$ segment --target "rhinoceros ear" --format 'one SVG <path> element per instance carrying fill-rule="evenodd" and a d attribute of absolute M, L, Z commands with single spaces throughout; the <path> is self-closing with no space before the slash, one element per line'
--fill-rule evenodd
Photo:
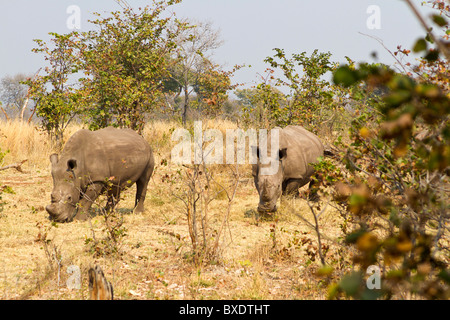
<path fill-rule="evenodd" d="M 280 149 L 279 152 L 279 160 L 284 160 L 282 159 L 286 158 L 287 154 L 287 148 L 282 148 L 284 149 Z"/>
<path fill-rule="evenodd" d="M 67 165 L 68 169 L 66 170 L 74 170 L 77 166 L 77 161 L 75 159 L 71 159 L 67 161 Z"/>
<path fill-rule="evenodd" d="M 255 157 L 259 159 L 260 154 L 259 147 L 255 146 L 250 147 L 252 148 L 252 151 L 253 155 L 257 156 Z"/>
<path fill-rule="evenodd" d="M 57 164 L 58 162 L 58 155 L 55 153 L 50 156 L 50 161 L 53 166 Z"/>

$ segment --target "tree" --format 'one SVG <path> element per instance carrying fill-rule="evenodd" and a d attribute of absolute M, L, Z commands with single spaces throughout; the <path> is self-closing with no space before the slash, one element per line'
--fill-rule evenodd
<path fill-rule="evenodd" d="M 236 90 L 235 94 L 238 98 L 241 106 L 244 122 L 247 126 L 256 123 L 259 127 L 267 128 L 276 124 L 278 119 L 279 119 L 281 110 L 286 106 L 286 95 L 278 89 L 274 83 L 273 69 L 266 69 L 265 75 L 260 75 L 261 81 L 258 85 L 250 89 L 246 89 Z"/>
<path fill-rule="evenodd" d="M 185 126 L 190 106 L 191 96 L 201 80 L 203 74 L 209 69 L 211 64 L 210 60 L 210 56 L 213 50 L 217 49 L 222 43 L 219 31 L 213 29 L 212 23 L 197 22 L 196 24 L 189 23 L 190 27 L 185 29 L 179 36 L 177 41 L 178 47 L 173 58 L 177 63 L 172 65 L 170 69 L 170 78 L 166 81 L 167 85 L 172 84 L 172 90 L 178 98 L 182 92 L 184 98 L 181 110 L 182 122 Z"/>
<path fill-rule="evenodd" d="M 35 40 L 38 46 L 33 52 L 43 52 L 50 66 L 45 68 L 46 74 L 27 81 L 31 89 L 31 96 L 37 103 L 37 115 L 42 118 L 44 128 L 55 137 L 58 142 L 62 141 L 63 133 L 69 122 L 78 114 L 93 130 L 111 125 L 131 128 L 140 132 L 143 128 L 146 115 L 162 104 L 164 80 L 170 77 L 168 68 L 177 61 L 170 58 L 177 45 L 176 38 L 188 26 L 171 15 L 167 16 L 165 12 L 168 7 L 181 1 L 154 1 L 153 7 L 140 8 L 136 13 L 131 7 L 126 7 L 121 11 L 112 12 L 110 17 L 103 18 L 97 13 L 98 19 L 90 21 L 97 29 L 80 33 L 75 31 L 64 35 L 51 33 L 54 46 L 51 50 L 43 40 Z M 68 79 L 75 80 L 75 84 L 69 84 Z"/>
<path fill-rule="evenodd" d="M 330 59 L 332 53 L 320 53 L 317 49 L 308 57 L 305 52 L 298 54 L 292 54 L 292 58 L 287 58 L 283 49 L 274 48 L 275 53 L 273 57 L 267 57 L 264 61 L 272 67 L 282 72 L 283 77 L 276 78 L 276 86 L 287 88 L 288 92 L 286 96 L 286 106 L 278 116 L 277 122 L 283 125 L 292 124 L 300 124 L 309 127 L 315 127 L 324 119 L 321 119 L 322 108 L 331 105 L 333 96 L 330 84 L 321 77 L 333 69 L 333 65 Z M 301 66 L 301 71 L 296 69 Z"/>
<path fill-rule="evenodd" d="M 78 115 L 88 124 L 90 129 L 96 129 L 108 126 L 128 127 L 141 132 L 147 116 L 156 110 L 175 112 L 171 98 L 177 99 L 180 94 L 184 93 L 182 117 L 185 123 L 193 91 L 209 101 L 216 101 L 212 92 L 220 97 L 219 102 L 223 103 L 224 92 L 232 87 L 228 82 L 231 75 L 210 62 L 209 53 L 220 45 L 218 32 L 213 30 L 210 23 L 199 23 L 193 27 L 186 21 L 179 21 L 173 13 L 168 13 L 168 8 L 181 0 L 162 0 L 153 2 L 153 7 L 148 6 L 135 11 L 129 5 L 105 18 L 96 12 L 97 19 L 90 21 L 96 28 L 86 32 L 74 32 L 64 35 L 53 33 L 55 49 L 51 50 L 40 40 L 36 40 L 40 47 L 35 52 L 46 52 L 46 59 L 54 64 L 47 70 L 47 78 L 40 77 L 28 83 L 33 83 L 33 95 L 40 100 L 38 115 L 44 118 L 44 126 L 49 130 L 61 127 L 61 123 L 69 123 L 63 119 L 55 120 L 58 116 L 51 111 L 54 107 L 44 110 L 44 105 L 49 106 L 56 103 L 61 111 L 63 100 L 58 95 L 65 91 L 65 103 L 67 109 L 57 114 L 70 116 L 66 120 L 70 120 L 72 116 Z M 62 82 L 49 92 L 50 98 L 61 102 L 43 100 L 47 82 L 55 84 L 52 77 Z M 76 85 L 66 85 L 68 75 L 77 80 Z M 76 110 L 71 108 L 76 100 Z"/>
<path fill-rule="evenodd" d="M 337 122 L 335 118 L 339 117 L 338 103 L 335 99 L 344 97 L 348 92 L 343 92 L 343 89 L 333 85 L 323 78 L 325 74 L 335 69 L 336 65 L 330 60 L 331 52 L 321 53 L 317 49 L 309 56 L 304 52 L 287 57 L 283 49 L 275 48 L 275 54 L 266 58 L 264 62 L 268 63 L 270 67 L 266 69 L 265 75 L 261 75 L 261 82 L 254 89 L 252 100 L 253 106 L 259 115 L 259 123 L 265 125 L 279 125 L 284 126 L 292 124 L 301 125 L 313 131 L 327 123 L 330 129 Z"/>
<path fill-rule="evenodd" d="M 128 7 L 122 11 L 112 12 L 110 17 L 102 19 L 98 13 L 98 19 L 91 21 L 99 29 L 79 34 L 75 44 L 80 53 L 80 65 L 86 76 L 80 80 L 81 84 L 80 93 L 83 99 L 85 118 L 92 128 L 104 127 L 108 125 L 115 125 L 121 127 L 129 127 L 138 131 L 143 129 L 146 114 L 156 108 L 163 100 L 164 79 L 170 78 L 169 69 L 176 61 L 170 58 L 177 46 L 177 40 L 182 31 L 187 27 L 186 23 L 179 21 L 172 15 L 168 16 L 164 14 L 167 7 L 179 1 L 160 1 L 154 3 L 153 8 L 145 7 L 136 12 Z"/>
<path fill-rule="evenodd" d="M 20 73 L 13 76 L 6 76 L 1 79 L 0 87 L 0 98 L 5 104 L 6 111 L 2 108 L 3 112 L 8 119 L 7 110 L 14 114 L 18 114 L 18 116 L 21 121 L 23 120 L 24 112 L 28 105 L 29 97 L 29 90 L 28 86 L 23 83 L 29 76 Z"/>
<path fill-rule="evenodd" d="M 50 64 L 44 68 L 44 75 L 37 75 L 33 78 L 29 78 L 23 82 L 29 86 L 29 97 L 35 101 L 35 108 L 37 116 L 42 119 L 42 126 L 50 135 L 59 146 L 62 147 L 64 132 L 68 125 L 76 115 L 78 101 L 80 97 L 74 86 L 68 82 L 70 77 L 78 72 L 78 62 L 75 51 L 72 45 L 75 33 L 65 35 L 61 35 L 54 33 L 49 33 L 54 37 L 51 41 L 53 42 L 53 48 L 51 48 L 43 41 L 38 39 L 34 40 L 38 45 L 38 48 L 33 49 L 33 53 L 45 53 L 45 60 Z"/>
<path fill-rule="evenodd" d="M 233 90 L 239 85 L 237 84 L 232 84 L 231 79 L 232 75 L 242 66 L 236 66 L 230 71 L 223 70 L 220 66 L 205 60 L 205 68 L 201 74 L 200 74 L 194 89 L 197 95 L 197 107 L 204 115 L 216 117 L 223 111 L 222 109 L 225 103 L 228 99 L 228 91 Z"/>

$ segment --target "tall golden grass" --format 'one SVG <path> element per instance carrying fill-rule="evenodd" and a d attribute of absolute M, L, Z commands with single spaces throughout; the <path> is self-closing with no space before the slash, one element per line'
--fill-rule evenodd
<path fill-rule="evenodd" d="M 6 164 L 27 160 L 28 166 L 40 167 L 44 167 L 48 165 L 48 160 L 51 153 L 60 151 L 52 141 L 49 135 L 36 124 L 14 120 L 9 122 L 0 121 L 0 152 L 8 152 L 3 161 Z M 175 121 L 170 121 L 156 120 L 146 124 L 143 133 L 144 138 L 149 142 L 153 149 L 156 157 L 170 159 L 170 154 L 172 149 L 177 142 L 171 140 L 173 130 L 181 127 L 179 123 Z M 237 128 L 237 124 L 233 122 L 218 119 L 212 120 L 203 120 L 202 125 L 203 129 L 219 129 L 225 138 L 226 129 L 233 129 Z M 86 127 L 78 123 L 73 123 L 68 126 L 64 135 L 64 143 L 77 131 Z"/>
<path fill-rule="evenodd" d="M 48 134 L 37 125 L 32 123 L 22 122 L 18 120 L 15 120 L 6 122 L 2 121 L 0 123 L 0 148 L 2 152 L 8 152 L 4 159 L 4 163 L 8 164 L 24 160 L 27 160 L 28 166 L 42 167 L 48 164 L 49 155 L 52 153 L 57 151 L 56 146 L 51 140 Z M 78 124 L 73 124 L 67 128 L 65 138 L 67 139 L 73 133 L 82 128 L 82 126 Z"/>
<path fill-rule="evenodd" d="M 326 287 L 317 286 L 317 280 L 313 275 L 315 266 L 303 248 L 294 244 L 307 238 L 313 241 L 316 234 L 300 221 L 293 212 L 301 212 L 308 221 L 314 221 L 303 199 L 288 199 L 289 207 L 280 206 L 280 217 L 277 221 L 275 242 L 274 224 L 257 219 L 253 212 L 258 202 L 258 194 L 254 186 L 249 165 L 239 167 L 239 185 L 228 215 L 228 197 L 219 193 L 208 206 L 207 222 L 215 237 L 226 215 L 228 221 L 223 231 L 220 246 L 221 250 L 216 262 L 203 266 L 195 266 L 191 261 L 192 248 L 190 244 L 185 206 L 178 196 L 187 189 L 184 178 L 167 181 L 166 175 L 176 176 L 177 169 L 186 174 L 190 169 L 170 162 L 170 153 L 177 141 L 172 141 L 172 131 L 181 127 L 177 122 L 154 120 L 145 126 L 143 135 L 153 148 L 157 167 L 152 177 L 146 200 L 146 211 L 141 214 L 130 214 L 134 204 L 134 191 L 130 190 L 123 193 L 119 209 L 123 216 L 128 235 L 123 239 L 120 259 L 114 256 L 94 257 L 86 240 L 95 236 L 99 240 L 103 238 L 103 219 L 99 216 L 88 221 L 54 225 L 49 223 L 45 206 L 49 203 L 53 185 L 51 177 L 49 155 L 58 151 L 48 135 L 36 125 L 17 122 L 0 122 L 0 150 L 10 150 L 4 160 L 4 166 L 27 159 L 23 173 L 7 170 L 0 171 L 0 184 L 9 185 L 15 194 L 3 193 L 3 199 L 6 203 L 0 217 L 0 299 L 85 299 L 88 294 L 87 271 L 94 263 L 99 264 L 114 287 L 114 296 L 120 299 L 287 299 L 322 298 L 326 296 Z M 334 210 L 328 209 L 321 217 L 321 229 L 334 240 L 339 234 L 340 221 Z M 69 265 L 79 266 L 83 275 L 81 290 L 67 290 L 65 283 L 70 275 L 66 270 Z M 230 189 L 234 178 L 227 167 L 217 165 L 210 168 L 219 184 Z M 203 129 L 219 129 L 225 135 L 226 129 L 237 128 L 237 123 L 221 120 L 202 120 Z M 64 141 L 84 126 L 73 122 L 66 130 Z M 214 184 L 211 189 L 212 196 L 222 190 Z M 337 249 L 332 248 L 328 254 L 335 259 Z M 169 161 L 168 165 L 162 165 L 163 158 Z"/>

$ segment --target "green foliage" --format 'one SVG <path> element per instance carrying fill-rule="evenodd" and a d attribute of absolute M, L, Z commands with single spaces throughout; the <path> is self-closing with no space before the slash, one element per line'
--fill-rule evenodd
<path fill-rule="evenodd" d="M 52 33 L 53 50 L 43 40 L 35 40 L 38 45 L 34 52 L 44 53 L 50 66 L 45 68 L 45 75 L 36 77 L 25 82 L 31 87 L 31 96 L 36 102 L 37 115 L 42 119 L 43 127 L 61 141 L 65 128 L 75 115 L 80 115 L 92 130 L 110 125 L 133 128 L 138 131 L 142 130 L 146 115 L 162 103 L 164 80 L 169 78 L 168 66 L 178 61 L 171 58 L 177 47 L 177 38 L 181 31 L 187 28 L 187 24 L 165 14 L 167 7 L 180 1 L 155 1 L 152 8 L 146 7 L 136 12 L 129 8 L 114 12 L 109 17 L 103 18 L 96 12 L 98 19 L 90 21 L 97 29 L 80 33 L 75 31 L 64 35 Z M 79 78 L 76 85 L 69 85 L 68 79 Z"/>
<path fill-rule="evenodd" d="M 266 71 L 265 75 L 261 76 L 261 82 L 252 89 L 236 92 L 243 105 L 244 116 L 250 121 L 256 121 L 262 126 L 266 127 L 275 125 L 284 126 L 291 124 L 300 125 L 316 133 L 318 127 L 325 127 L 331 130 L 335 124 L 346 122 L 341 117 L 340 100 L 349 92 L 340 86 L 335 86 L 324 79 L 325 75 L 336 68 L 334 63 L 330 60 L 331 56 L 330 52 L 322 53 L 315 49 L 309 57 L 305 52 L 287 57 L 283 49 L 274 48 L 275 53 L 272 57 L 268 57 L 264 60 L 270 66 Z M 249 118 L 256 115 L 256 119 Z"/>
<path fill-rule="evenodd" d="M 64 129 L 74 116 L 78 116 L 93 130 L 108 126 L 128 127 L 141 132 L 149 114 L 172 113 L 181 109 L 179 96 L 182 90 L 185 96 L 183 118 L 185 122 L 190 93 L 193 89 L 197 96 L 195 107 L 207 116 L 214 116 L 219 114 L 228 98 L 227 92 L 235 88 L 230 79 L 233 73 L 241 67 L 236 67 L 231 71 L 224 71 L 204 56 L 204 51 L 217 45 L 216 35 L 210 35 L 209 25 L 197 32 L 196 27 L 177 19 L 174 14 L 168 14 L 169 6 L 181 2 L 161 0 L 138 10 L 126 6 L 120 11 L 111 12 L 107 18 L 95 12 L 96 19 L 89 21 L 95 28 L 86 32 L 74 32 L 64 35 L 51 33 L 54 49 L 50 49 L 42 40 L 35 40 L 40 47 L 32 51 L 45 53 L 45 60 L 50 61 L 50 67 L 45 69 L 46 75 L 37 77 L 27 82 L 32 88 L 31 97 L 37 101 L 37 115 L 42 119 L 44 129 L 55 135 L 58 141 L 62 140 Z M 207 44 L 205 48 L 201 47 L 188 54 L 183 45 L 189 46 L 202 41 Z M 68 78 L 77 80 L 76 85 L 68 85 Z M 189 65 L 193 60 L 197 61 L 195 65 Z M 49 84 L 54 87 L 49 89 Z"/>
<path fill-rule="evenodd" d="M 274 79 L 276 86 L 288 89 L 286 97 L 286 105 L 277 112 L 274 116 L 278 125 L 299 124 L 311 129 L 324 120 L 322 112 L 324 108 L 328 109 L 332 103 L 332 99 L 333 95 L 330 90 L 330 84 L 322 78 L 325 74 L 333 69 L 332 61 L 330 61 L 331 53 L 320 53 L 317 49 L 308 57 L 305 52 L 298 54 L 292 54 L 291 59 L 287 58 L 285 52 L 281 49 L 275 49 L 274 57 L 267 57 L 264 61 L 269 64 L 272 68 L 282 72 L 283 77 Z M 299 66 L 302 70 L 296 70 Z"/>
<path fill-rule="evenodd" d="M 450 235 L 448 198 L 450 157 L 450 127 L 449 122 L 450 104 L 448 80 L 448 51 L 440 52 L 431 46 L 435 43 L 433 34 L 428 33 L 426 37 L 417 40 L 411 50 L 425 53 L 418 66 L 414 67 L 410 73 L 404 65 L 405 74 L 400 74 L 384 66 L 361 64 L 357 67 L 353 64 L 340 66 L 333 74 L 333 82 L 344 87 L 362 89 L 367 93 L 378 91 L 382 98 L 368 101 L 372 111 L 364 111 L 353 120 L 348 144 L 340 143 L 341 157 L 346 169 L 339 173 L 328 171 L 338 182 L 334 186 L 334 200 L 346 222 L 342 229 L 346 235 L 346 243 L 356 248 L 357 254 L 352 260 L 362 270 L 347 275 L 329 289 L 329 298 L 336 298 L 342 295 L 360 299 L 404 297 L 410 295 L 428 299 L 448 299 L 450 295 L 448 240 Z M 378 265 L 381 270 L 381 290 L 368 290 L 364 278 L 364 271 L 370 265 Z M 445 17 L 434 15 L 433 20 L 438 27 L 447 27 Z M 408 55 L 410 51 L 398 48 L 397 54 Z M 439 10 L 448 15 L 449 7 L 440 6 Z M 438 58 L 441 53 L 445 59 Z M 349 231 L 351 224 L 354 230 Z"/>
<path fill-rule="evenodd" d="M 11 151 L 7 150 L 3 152 L 0 148 L 0 164 L 2 164 L 5 157 L 5 156 Z"/>
<path fill-rule="evenodd" d="M 197 95 L 197 108 L 202 111 L 203 115 L 216 116 L 222 112 L 222 109 L 225 103 L 228 99 L 228 91 L 234 89 L 237 85 L 231 83 L 231 76 L 242 66 L 236 66 L 232 71 L 225 71 L 220 69 L 218 65 L 208 63 L 206 68 L 200 73 L 194 86 L 194 89 Z"/>
<path fill-rule="evenodd" d="M 57 144 L 61 145 L 65 129 L 74 117 L 77 111 L 77 107 L 80 97 L 79 93 L 75 89 L 69 82 L 70 77 L 79 71 L 79 67 L 75 51 L 72 45 L 73 38 L 75 34 L 60 35 L 55 33 L 49 33 L 54 37 L 52 40 L 54 48 L 52 50 L 43 40 L 33 40 L 38 44 L 38 48 L 33 49 L 33 52 L 45 54 L 45 60 L 50 64 L 44 68 L 45 75 L 37 75 L 32 79 L 30 78 L 24 83 L 30 86 L 30 96 L 35 102 L 36 113 L 42 120 L 42 126 L 55 140 Z"/>
<path fill-rule="evenodd" d="M 283 93 L 274 86 L 266 81 L 264 81 L 256 86 L 254 89 L 244 89 L 236 91 L 236 95 L 240 99 L 245 123 L 244 124 L 248 126 L 256 123 L 262 127 L 269 127 L 275 124 L 277 118 L 279 118 L 282 107 L 285 103 L 285 97 Z M 273 74 L 273 70 L 269 70 L 269 74 Z"/>
<path fill-rule="evenodd" d="M 448 197 L 448 181 L 450 161 L 450 127 L 448 121 L 450 110 L 450 99 L 439 85 L 414 79 L 407 75 L 399 74 L 384 66 L 362 64 L 357 67 L 346 65 L 339 67 L 333 74 L 334 83 L 347 87 L 362 86 L 369 91 L 382 90 L 382 99 L 372 105 L 377 112 L 363 112 L 352 121 L 349 145 L 341 145 L 341 156 L 346 171 L 339 172 L 327 171 L 337 182 L 334 187 L 334 198 L 343 213 L 357 227 L 347 235 L 347 243 L 354 245 L 358 252 L 353 261 L 363 270 L 372 264 L 380 265 L 384 271 L 382 278 L 382 288 L 378 296 L 388 298 L 408 292 L 426 298 L 449 298 L 450 286 L 445 277 L 448 273 L 448 262 L 444 254 L 449 248 L 444 239 L 449 236 Z M 368 292 L 361 286 L 363 273 L 353 273 L 343 278 L 333 289 L 332 298 L 340 292 L 355 298 L 365 298 Z M 415 47 L 421 48 L 424 43 L 418 42 Z"/>
<path fill-rule="evenodd" d="M 85 121 L 89 123 L 92 130 L 110 125 L 122 127 L 128 127 L 140 131 L 143 127 L 146 114 L 156 108 L 162 99 L 164 87 L 163 80 L 169 77 L 168 67 L 177 61 L 169 58 L 176 49 L 177 45 L 176 40 L 181 31 L 185 29 L 187 25 L 172 17 L 166 17 L 165 11 L 172 2 L 160 1 L 154 3 L 153 8 L 147 7 L 135 12 L 130 8 L 126 8 L 122 11 L 112 12 L 110 17 L 103 18 L 97 13 L 98 19 L 90 22 L 97 27 L 94 31 L 85 32 L 79 35 L 76 45 L 80 53 L 80 60 L 81 66 L 86 76 L 80 80 L 82 86 L 80 91 L 83 97 Z"/>

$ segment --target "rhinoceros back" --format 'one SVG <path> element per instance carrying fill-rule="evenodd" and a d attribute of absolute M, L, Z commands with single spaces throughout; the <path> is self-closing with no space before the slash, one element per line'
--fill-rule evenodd
<path fill-rule="evenodd" d="M 109 127 L 95 131 L 80 130 L 73 135 L 67 142 L 62 153 L 61 157 L 77 159 L 79 164 L 78 171 L 78 175 L 83 181 L 82 186 L 96 181 L 103 181 L 107 179 L 115 180 L 116 183 L 121 184 L 126 181 L 136 181 L 145 169 L 149 166 L 154 166 L 152 149 L 142 136 L 130 129 L 118 129 Z"/>
<path fill-rule="evenodd" d="M 300 126 L 288 126 L 280 131 L 280 149 L 287 148 L 287 156 L 284 162 L 284 179 L 289 179 L 293 178 L 298 179 L 308 179 L 313 174 L 314 170 L 309 164 L 317 162 L 318 157 L 323 156 L 324 149 L 319 137 Z"/>

